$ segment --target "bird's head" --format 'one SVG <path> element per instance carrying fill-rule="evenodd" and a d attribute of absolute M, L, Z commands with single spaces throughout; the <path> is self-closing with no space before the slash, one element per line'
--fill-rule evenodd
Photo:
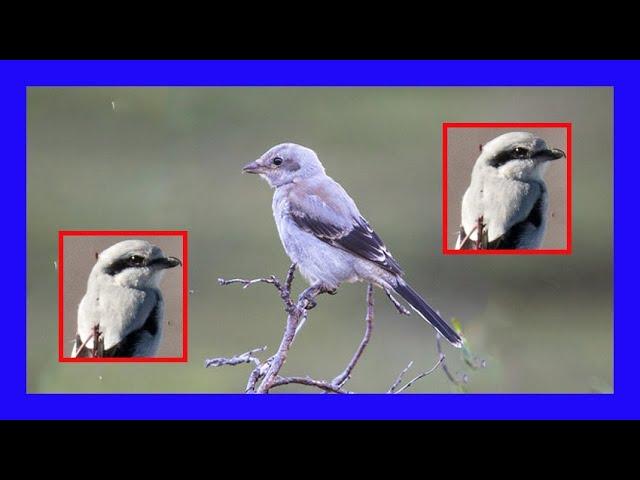
<path fill-rule="evenodd" d="M 554 148 L 549 148 L 544 140 L 528 132 L 509 132 L 493 139 L 481 147 L 481 153 L 476 162 L 474 170 L 482 170 L 491 172 L 503 177 L 521 180 L 542 180 L 549 162 L 566 156 L 564 151 Z"/>
<path fill-rule="evenodd" d="M 105 277 L 117 285 L 134 288 L 157 287 L 163 275 L 164 270 L 175 267 L 182 264 L 178 258 L 172 257 L 167 257 L 159 247 L 143 240 L 126 240 L 115 244 L 101 252 L 98 256 L 97 261 L 92 271 L 92 276 L 98 276 Z"/>
<path fill-rule="evenodd" d="M 311 177 L 320 174 L 324 174 L 325 170 L 314 151 L 306 147 L 292 143 L 282 143 L 271 148 L 262 155 L 256 160 L 246 165 L 243 169 L 244 172 L 249 173 L 258 174 L 268 182 L 270 186 L 276 188 L 283 185 Z"/>

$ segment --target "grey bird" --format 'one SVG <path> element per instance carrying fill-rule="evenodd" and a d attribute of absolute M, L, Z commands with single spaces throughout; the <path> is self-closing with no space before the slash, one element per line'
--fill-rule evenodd
<path fill-rule="evenodd" d="M 543 178 L 550 162 L 566 156 L 564 151 L 555 148 L 551 149 L 544 140 L 528 132 L 511 132 L 496 137 L 481 147 L 481 152 L 475 163 L 471 177 L 471 182 L 463 197 L 461 217 L 461 225 L 456 243 L 456 249 L 476 249 L 478 245 L 478 231 L 482 229 L 481 248 L 492 249 L 538 249 L 542 243 L 547 223 L 548 197 L 546 185 Z"/>
<path fill-rule="evenodd" d="M 99 343 L 103 346 L 99 356 L 108 357 L 147 357 L 156 355 L 161 340 L 163 329 L 164 305 L 159 284 L 165 270 L 182 264 L 178 258 L 165 256 L 160 248 L 144 240 L 126 240 L 115 244 L 100 253 L 88 279 L 86 292 L 79 305 L 77 330 L 72 357 L 91 357 Z M 100 341 L 94 345 L 96 328 L 99 333 Z"/>
<path fill-rule="evenodd" d="M 258 159 L 244 167 L 244 172 L 258 174 L 275 189 L 272 205 L 273 213 L 281 241 L 287 254 L 310 284 L 305 293 L 335 293 L 342 283 L 367 282 L 382 288 L 391 299 L 392 290 L 399 295 L 443 336 L 451 343 L 459 348 L 462 344 L 461 338 L 421 296 L 403 279 L 403 272 L 383 242 L 359 211 L 355 203 L 341 185 L 325 174 L 324 168 L 314 150 L 292 143 L 284 143 L 272 147 Z"/>

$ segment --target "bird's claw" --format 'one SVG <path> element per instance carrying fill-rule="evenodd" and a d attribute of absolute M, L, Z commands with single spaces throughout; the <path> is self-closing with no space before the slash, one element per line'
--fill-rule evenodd
<path fill-rule="evenodd" d="M 305 296 L 304 298 L 303 296 L 304 303 L 304 307 L 306 310 L 310 310 L 316 307 L 317 306 L 317 302 L 313 299 Z"/>

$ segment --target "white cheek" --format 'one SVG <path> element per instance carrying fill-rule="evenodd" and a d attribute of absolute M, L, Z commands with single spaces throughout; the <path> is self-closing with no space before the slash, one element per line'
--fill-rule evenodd
<path fill-rule="evenodd" d="M 140 268 L 136 269 L 127 269 L 115 276 L 115 282 L 122 286 L 132 288 L 139 288 L 148 286 L 153 284 L 154 271 L 149 268 Z"/>
<path fill-rule="evenodd" d="M 524 160 L 516 161 L 511 160 L 499 168 L 499 170 L 501 175 L 507 178 L 523 179 L 527 179 L 531 178 L 535 175 L 536 165 L 533 161 L 529 160 L 523 161 Z"/>

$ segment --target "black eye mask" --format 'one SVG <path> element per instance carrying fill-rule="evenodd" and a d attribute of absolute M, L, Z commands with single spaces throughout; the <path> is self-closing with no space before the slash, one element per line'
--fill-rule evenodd
<path fill-rule="evenodd" d="M 513 148 L 509 150 L 502 151 L 489 160 L 489 164 L 494 167 L 498 168 L 503 165 L 512 160 L 531 158 L 531 151 L 525 147 L 519 146 Z"/>
<path fill-rule="evenodd" d="M 130 256 L 124 257 L 117 260 L 106 268 L 105 267 L 105 272 L 110 275 L 113 276 L 128 268 L 139 268 L 143 267 L 147 265 L 147 261 L 145 257 L 138 255 L 132 255 Z"/>
<path fill-rule="evenodd" d="M 272 161 L 273 165 L 277 167 L 281 167 L 283 169 L 287 171 L 296 171 L 300 169 L 300 164 L 295 160 L 288 158 L 285 159 L 281 157 L 274 157 Z"/>

